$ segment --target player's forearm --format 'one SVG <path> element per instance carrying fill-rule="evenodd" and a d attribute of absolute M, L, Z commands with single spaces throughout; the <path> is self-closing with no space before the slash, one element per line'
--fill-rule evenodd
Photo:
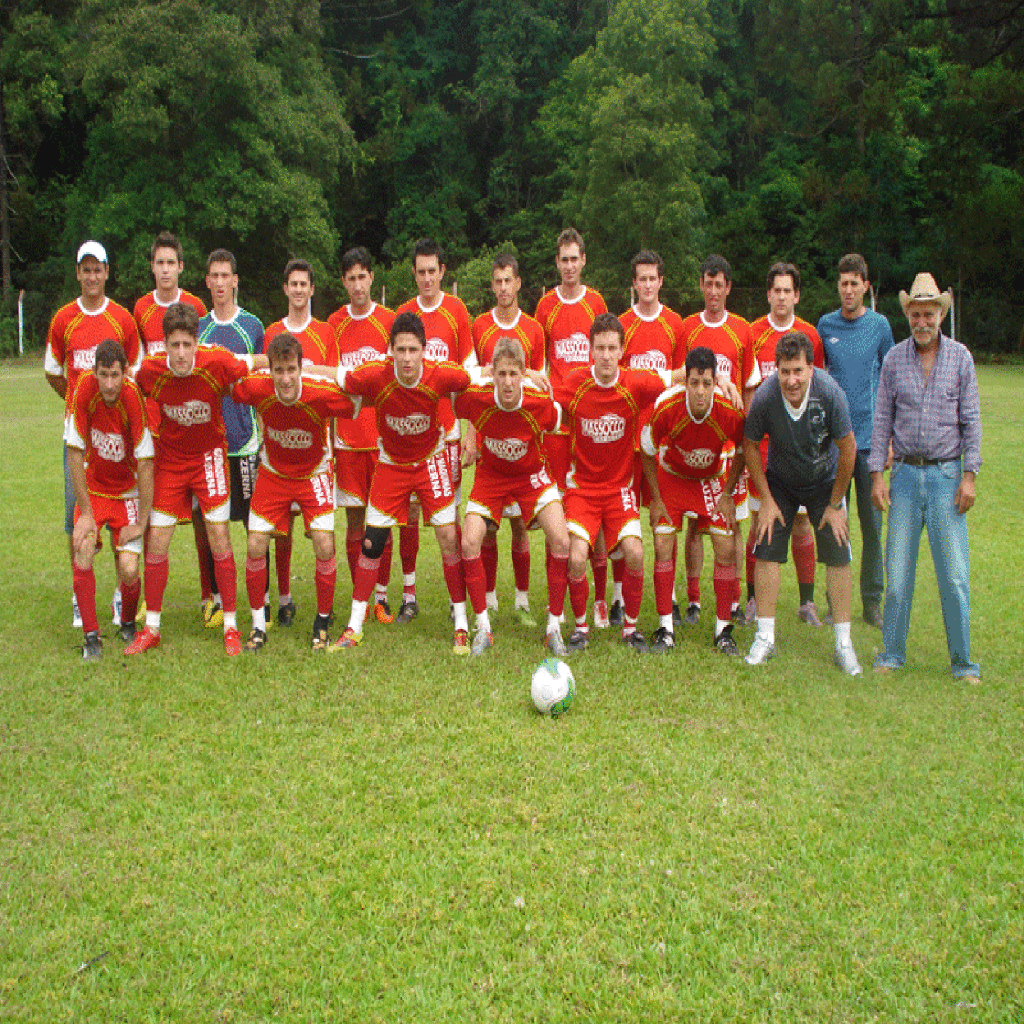
<path fill-rule="evenodd" d="M 742 448 L 737 450 L 730 464 L 730 468 L 723 485 L 724 493 L 731 495 L 738 483 L 746 464 L 746 455 Z"/>
<path fill-rule="evenodd" d="M 854 469 L 857 451 L 855 437 L 852 432 L 836 442 L 839 453 L 839 458 L 836 476 L 832 491 L 831 502 L 835 506 L 842 501 L 848 490 Z"/>
<path fill-rule="evenodd" d="M 641 451 L 641 462 L 643 474 L 648 486 L 652 500 L 660 500 L 660 491 L 658 483 L 657 470 L 657 464 L 655 458 L 646 452 Z"/>
<path fill-rule="evenodd" d="M 47 381 L 51 387 L 62 399 L 66 399 L 67 387 L 68 384 L 67 379 L 64 375 L 58 375 L 46 374 Z"/>
<path fill-rule="evenodd" d="M 139 494 L 139 523 L 145 529 L 147 525 L 152 508 L 153 498 L 154 471 L 152 459 L 145 459 L 138 462 L 137 473 L 137 478 Z"/>
<path fill-rule="evenodd" d="M 745 436 L 742 450 L 745 466 L 752 482 L 760 495 L 768 495 L 768 486 L 764 470 L 762 466 L 758 445 Z"/>
<path fill-rule="evenodd" d="M 69 470 L 77 504 L 82 515 L 93 516 L 92 508 L 88 490 L 85 467 L 84 454 L 80 449 L 67 448 Z"/>

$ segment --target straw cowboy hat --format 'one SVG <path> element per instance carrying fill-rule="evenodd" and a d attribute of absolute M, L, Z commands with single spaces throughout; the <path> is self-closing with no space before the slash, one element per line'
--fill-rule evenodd
<path fill-rule="evenodd" d="M 940 292 L 932 275 L 928 273 L 919 273 L 914 280 L 909 294 L 905 291 L 901 290 L 898 297 L 904 313 L 907 314 L 908 306 L 912 303 L 937 303 L 940 307 L 940 323 L 949 311 L 951 302 L 951 291 Z"/>

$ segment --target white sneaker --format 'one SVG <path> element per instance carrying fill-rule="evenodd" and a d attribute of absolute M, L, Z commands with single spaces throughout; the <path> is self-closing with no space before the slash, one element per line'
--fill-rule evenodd
<path fill-rule="evenodd" d="M 610 627 L 609 612 L 607 602 L 603 600 L 595 600 L 593 607 L 593 622 L 596 629 L 606 629 Z"/>
<path fill-rule="evenodd" d="M 838 667 L 846 674 L 850 676 L 857 676 L 862 674 L 862 670 L 855 653 L 853 646 L 851 642 L 836 644 L 834 651 L 834 663 Z"/>
<path fill-rule="evenodd" d="M 121 625 L 122 597 L 119 586 L 114 592 L 112 600 L 111 609 L 113 624 L 118 626 Z"/>
<path fill-rule="evenodd" d="M 748 653 L 744 660 L 749 665 L 758 665 L 763 664 L 775 657 L 776 653 L 776 645 L 760 634 L 756 634 Z"/>
<path fill-rule="evenodd" d="M 76 596 L 73 594 L 72 598 L 73 606 L 73 622 L 72 624 L 73 628 L 83 628 L 83 622 Z"/>

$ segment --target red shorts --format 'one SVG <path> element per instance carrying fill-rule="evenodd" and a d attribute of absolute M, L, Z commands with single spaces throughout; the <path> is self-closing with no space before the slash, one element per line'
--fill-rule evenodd
<path fill-rule="evenodd" d="M 248 531 L 284 535 L 288 533 L 293 505 L 302 513 L 306 530 L 334 531 L 334 481 L 331 467 L 312 478 L 296 480 L 278 476 L 260 464 L 249 510 Z"/>
<path fill-rule="evenodd" d="M 230 480 L 227 455 L 224 448 L 217 448 L 185 464 L 169 464 L 158 459 L 155 466 L 153 510 L 150 521 L 153 526 L 172 526 L 191 517 L 191 497 L 195 497 L 205 519 L 214 522 L 227 522 L 230 509 Z"/>
<path fill-rule="evenodd" d="M 455 491 L 451 478 L 448 453 L 443 450 L 425 461 L 409 465 L 395 465 L 381 461 L 374 474 L 367 507 L 366 525 L 380 527 L 404 526 L 408 524 L 410 499 L 415 494 L 423 511 L 424 517 L 429 524 L 435 526 L 454 524 L 457 507 Z"/>
<path fill-rule="evenodd" d="M 346 507 L 365 507 L 368 501 L 373 476 L 379 455 L 376 450 L 353 451 L 349 450 L 338 450 L 335 455 L 335 506 L 339 508 Z"/>
<path fill-rule="evenodd" d="M 564 495 L 566 489 L 566 477 L 569 469 L 570 447 L 570 437 L 566 434 L 554 434 L 550 433 L 544 435 L 544 455 L 550 477 L 555 484 Z"/>
<path fill-rule="evenodd" d="M 599 531 L 603 528 L 607 548 L 610 553 L 623 538 L 632 536 L 640 539 L 641 533 L 638 508 L 631 487 L 625 487 L 613 492 L 604 494 L 582 493 L 576 488 L 569 488 L 564 495 L 563 501 L 569 534 L 585 540 L 593 547 Z"/>
<path fill-rule="evenodd" d="M 659 468 L 658 479 L 660 494 L 669 517 L 668 523 L 663 518 L 655 526 L 655 533 L 677 532 L 682 529 L 683 519 L 691 519 L 697 532 L 712 532 L 726 536 L 733 535 L 724 517 L 713 511 L 723 492 L 723 481 L 721 477 L 698 480 L 681 479 L 666 473 Z"/>
<path fill-rule="evenodd" d="M 540 511 L 552 502 L 559 500 L 559 493 L 543 466 L 536 474 L 511 476 L 485 472 L 478 466 L 467 505 L 466 513 L 476 513 L 499 525 L 508 506 L 519 506 L 515 515 L 520 515 L 526 524 L 530 525 Z"/>
<path fill-rule="evenodd" d="M 142 553 L 142 535 L 122 547 L 120 540 L 120 531 L 125 526 L 139 524 L 139 501 L 137 497 L 118 499 L 89 495 L 97 531 L 95 551 L 101 550 L 101 528 L 105 526 L 110 530 L 115 550 L 125 550 Z M 81 515 L 81 509 L 76 504 L 73 521 L 77 523 Z"/>

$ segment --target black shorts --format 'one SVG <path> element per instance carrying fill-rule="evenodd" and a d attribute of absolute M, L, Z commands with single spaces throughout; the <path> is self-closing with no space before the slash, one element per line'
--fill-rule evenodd
<path fill-rule="evenodd" d="M 230 505 L 229 520 L 248 524 L 250 503 L 255 485 L 259 459 L 258 454 L 243 456 L 228 456 L 230 476 Z"/>
<path fill-rule="evenodd" d="M 847 566 L 851 561 L 851 549 L 849 543 L 840 544 L 830 528 L 820 529 L 818 525 L 831 500 L 834 478 L 810 488 L 791 488 L 769 473 L 767 480 L 772 498 L 785 519 L 785 525 L 774 522 L 771 542 L 757 543 L 754 553 L 756 558 L 763 561 L 786 563 L 792 526 L 800 506 L 805 505 L 814 530 L 817 550 L 817 561 L 831 567 Z M 764 513 L 763 503 L 759 515 L 759 527 Z"/>

